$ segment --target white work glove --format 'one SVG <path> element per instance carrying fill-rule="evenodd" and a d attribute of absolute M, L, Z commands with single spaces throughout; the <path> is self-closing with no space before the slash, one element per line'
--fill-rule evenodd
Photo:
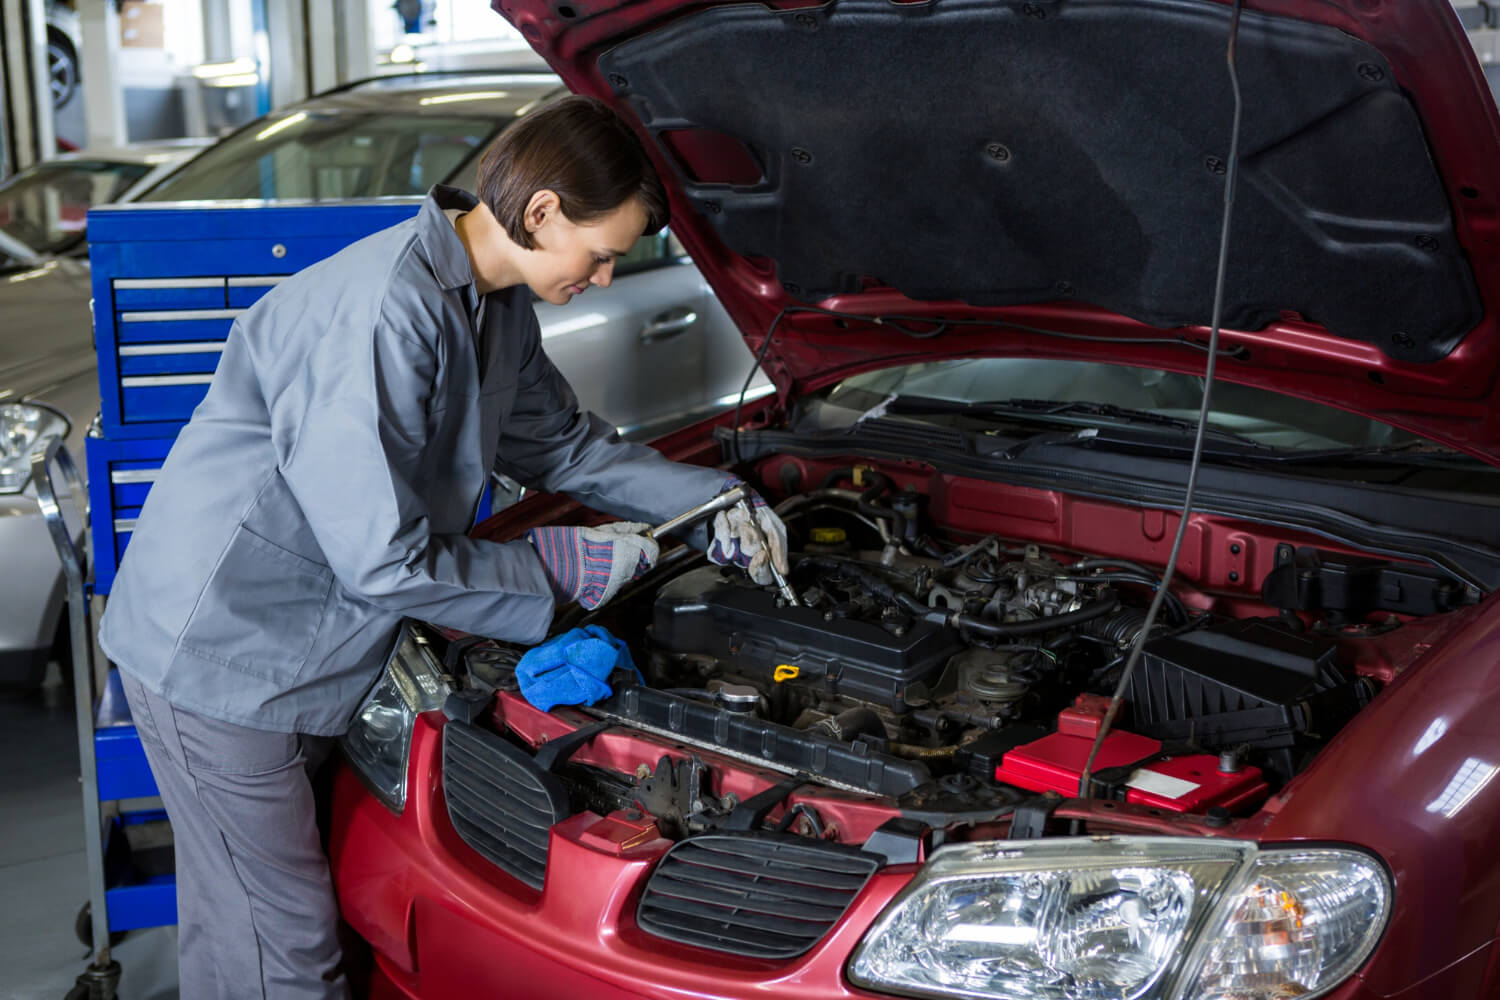
<path fill-rule="evenodd" d="M 752 491 L 750 498 L 754 517 L 754 527 L 739 506 L 716 513 L 713 522 L 713 537 L 707 553 L 710 561 L 720 565 L 732 564 L 745 568 L 754 582 L 763 586 L 775 582 L 769 566 L 774 565 L 785 578 L 789 573 L 787 554 L 787 536 L 784 524 L 759 494 Z M 719 492 L 730 489 L 743 483 L 736 477 L 730 477 Z"/>
<path fill-rule="evenodd" d="M 650 525 L 634 522 L 614 522 L 592 527 L 550 526 L 531 529 L 525 535 L 541 559 L 558 604 L 574 600 L 588 610 L 610 601 L 624 584 L 641 576 L 653 566 L 659 554 L 658 542 L 641 534 Z"/>

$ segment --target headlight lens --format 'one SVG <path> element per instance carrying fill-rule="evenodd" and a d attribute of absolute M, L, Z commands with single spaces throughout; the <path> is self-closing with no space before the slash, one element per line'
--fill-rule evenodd
<path fill-rule="evenodd" d="M 1385 871 L 1366 855 L 1348 850 L 1317 849 L 1313 850 L 1265 852 L 1257 857 L 1242 888 L 1219 909 L 1220 918 L 1204 939 L 1211 943 L 1195 984 L 1182 994 L 1193 1000 L 1276 1000 L 1313 997 L 1348 977 L 1364 961 L 1380 937 L 1390 913 L 1391 894 Z"/>
<path fill-rule="evenodd" d="M 1027 1000 L 1275 1000 L 1314 997 L 1347 977 L 1369 955 L 1389 916 L 1390 885 L 1383 868 L 1369 856 L 1348 849 L 1260 850 L 1253 842 L 1124 837 L 962 845 L 941 849 L 863 939 L 848 968 L 857 985 L 927 996 Z"/>
<path fill-rule="evenodd" d="M 373 794 L 398 815 L 403 809 L 406 797 L 408 760 L 416 714 L 442 707 L 448 692 L 442 678 L 441 666 L 426 644 L 417 641 L 409 626 L 403 626 L 394 650 L 378 683 L 362 704 L 340 744 L 347 757 Z"/>
<path fill-rule="evenodd" d="M 0 494 L 22 492 L 31 478 L 31 454 L 47 445 L 51 440 L 65 437 L 69 430 L 68 421 L 59 414 L 46 408 L 24 404 L 0 405 Z"/>
<path fill-rule="evenodd" d="M 1111 841 L 1067 840 L 970 845 L 942 849 L 880 920 L 856 953 L 849 972 L 856 983 L 939 996 L 1057 1000 L 1132 1000 L 1152 994 L 1192 929 L 1203 921 L 1219 888 L 1239 869 L 1253 845 L 1227 841 L 1188 841 L 1172 838 L 1123 838 Z"/>

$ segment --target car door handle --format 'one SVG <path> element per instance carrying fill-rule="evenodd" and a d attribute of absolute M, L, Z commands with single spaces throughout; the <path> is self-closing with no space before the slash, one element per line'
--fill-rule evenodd
<path fill-rule="evenodd" d="M 639 338 L 643 345 L 653 344 L 676 336 L 688 330 L 698 319 L 698 314 L 691 307 L 678 307 L 657 314 L 642 328 Z"/>

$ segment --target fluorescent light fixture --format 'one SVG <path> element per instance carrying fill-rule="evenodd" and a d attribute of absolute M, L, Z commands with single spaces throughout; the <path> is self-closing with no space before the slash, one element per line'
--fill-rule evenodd
<path fill-rule="evenodd" d="M 219 77 L 203 80 L 204 86 L 224 88 L 256 85 L 260 79 L 258 73 L 250 73 Z"/>
<path fill-rule="evenodd" d="M 306 120 L 308 116 L 306 112 L 297 112 L 269 126 L 255 135 L 255 141 L 262 141 L 278 133 L 294 126 Z"/>
<path fill-rule="evenodd" d="M 390 62 L 395 63 L 409 63 L 414 61 L 416 56 L 415 49 L 409 44 L 402 43 L 395 46 L 390 50 L 389 57 Z"/>
<path fill-rule="evenodd" d="M 258 70 L 255 60 L 248 58 L 238 58 L 231 61 L 215 63 L 204 63 L 194 67 L 192 71 L 194 76 L 200 79 L 211 79 L 231 76 L 252 74 Z"/>
<path fill-rule="evenodd" d="M 425 106 L 442 105 L 465 102 L 502 99 L 510 95 L 505 91 L 476 91 L 421 98 L 419 103 Z"/>

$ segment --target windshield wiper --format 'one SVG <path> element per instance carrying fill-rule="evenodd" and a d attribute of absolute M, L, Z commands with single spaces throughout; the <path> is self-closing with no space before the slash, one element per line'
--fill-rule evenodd
<path fill-rule="evenodd" d="M 1066 418 L 1098 416 L 1114 422 L 1146 425 L 1167 428 L 1187 434 L 1196 433 L 1196 421 L 1108 403 L 1018 398 L 1004 400 L 966 402 L 929 397 L 900 395 L 888 401 L 885 412 L 892 414 L 923 415 L 950 414 L 984 418 L 990 417 L 1076 426 L 1077 421 Z M 1205 438 L 1236 443 L 1251 453 L 1269 454 L 1275 451 L 1272 447 L 1249 437 L 1209 425 L 1205 430 Z"/>
<path fill-rule="evenodd" d="M 1387 457 L 1398 456 L 1402 462 L 1420 461 L 1424 459 L 1474 461 L 1479 462 L 1462 452 L 1423 440 L 1412 440 L 1395 444 L 1372 446 L 1351 446 L 1286 453 L 1278 456 L 1278 460 L 1290 464 L 1324 464 L 1357 463 L 1380 460 Z"/>

